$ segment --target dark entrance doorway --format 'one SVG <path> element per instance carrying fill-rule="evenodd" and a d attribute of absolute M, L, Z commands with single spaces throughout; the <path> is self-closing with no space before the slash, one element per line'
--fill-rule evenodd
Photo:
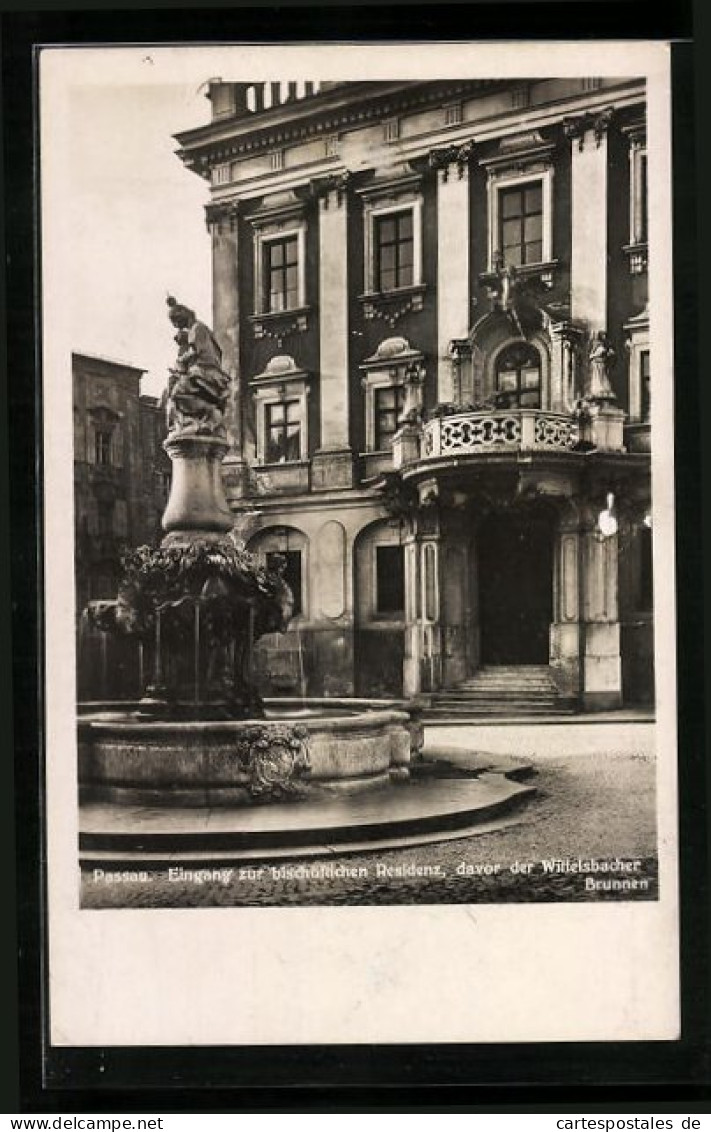
<path fill-rule="evenodd" d="M 533 510 L 528 512 L 494 514 L 483 523 L 478 532 L 479 602 L 482 664 L 505 665 L 547 664 L 549 660 L 549 631 L 552 617 L 553 565 L 553 527 L 551 515 L 544 511 Z"/>

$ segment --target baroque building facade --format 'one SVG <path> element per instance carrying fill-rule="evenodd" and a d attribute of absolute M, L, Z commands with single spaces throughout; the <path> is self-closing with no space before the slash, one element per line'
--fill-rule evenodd
<path fill-rule="evenodd" d="M 83 614 L 89 601 L 116 599 L 121 571 L 121 554 L 125 548 L 161 541 L 161 522 L 170 483 L 170 461 L 162 446 L 166 434 L 165 415 L 157 398 L 139 393 L 143 370 L 132 365 L 75 351 L 72 355 L 74 442 L 75 588 L 78 629 L 78 678 L 80 699 L 105 699 L 109 685 L 107 673 L 112 672 L 111 687 L 115 694 L 136 694 L 137 669 L 134 644 L 91 630 Z"/>
<path fill-rule="evenodd" d="M 214 324 L 233 383 L 225 487 L 240 530 L 257 555 L 285 554 L 297 612 L 286 637 L 259 644 L 262 689 L 320 695 L 412 695 L 475 687 L 488 674 L 503 697 L 526 671 L 544 672 L 557 704 L 591 710 L 653 700 L 650 484 L 650 406 L 645 89 L 642 79 L 558 79 L 274 84 L 210 82 L 211 123 L 177 135 L 181 161 L 211 185 L 206 217 L 212 239 Z"/>

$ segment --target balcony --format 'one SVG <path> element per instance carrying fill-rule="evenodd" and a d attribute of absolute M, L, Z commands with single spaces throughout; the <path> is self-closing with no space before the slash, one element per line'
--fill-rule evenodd
<path fill-rule="evenodd" d="M 504 452 L 553 451 L 569 451 L 579 443 L 580 437 L 578 423 L 569 415 L 534 409 L 500 410 L 499 411 L 467 412 L 432 419 L 424 425 L 420 459 L 433 459 Z"/>
<path fill-rule="evenodd" d="M 253 489 L 250 494 L 257 496 L 264 495 L 300 494 L 310 490 L 310 461 L 296 461 L 280 463 L 254 465 L 252 469 L 253 477 Z"/>

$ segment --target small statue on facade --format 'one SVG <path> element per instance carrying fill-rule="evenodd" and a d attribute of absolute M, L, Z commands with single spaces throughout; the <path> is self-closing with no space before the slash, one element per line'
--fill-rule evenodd
<path fill-rule="evenodd" d="M 515 266 L 506 263 L 502 254 L 498 253 L 495 260 L 494 274 L 497 280 L 489 293 L 496 307 L 508 316 L 514 328 L 520 337 L 524 337 L 516 302 L 517 294 L 520 289 L 520 284 Z"/>
<path fill-rule="evenodd" d="M 595 402 L 616 401 L 616 396 L 610 382 L 609 376 L 615 357 L 615 352 L 610 345 L 606 334 L 602 331 L 598 331 L 593 338 L 589 355 L 590 373 L 587 400 Z"/>
<path fill-rule="evenodd" d="M 224 435 L 224 417 L 229 393 L 230 379 L 222 368 L 222 351 L 212 331 L 197 319 L 193 311 L 170 296 L 167 300 L 170 321 L 177 330 L 175 337 L 178 353 L 175 366 L 171 369 L 166 397 L 167 419 L 169 434 Z"/>

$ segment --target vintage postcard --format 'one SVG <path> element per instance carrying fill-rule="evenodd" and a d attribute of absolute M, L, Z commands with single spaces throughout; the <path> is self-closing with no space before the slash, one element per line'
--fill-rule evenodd
<path fill-rule="evenodd" d="M 54 1046 L 550 1041 L 672 1039 L 679 1035 L 676 786 L 670 77 L 666 43 L 57 47 L 38 51 L 41 178 L 50 1022 Z"/>

